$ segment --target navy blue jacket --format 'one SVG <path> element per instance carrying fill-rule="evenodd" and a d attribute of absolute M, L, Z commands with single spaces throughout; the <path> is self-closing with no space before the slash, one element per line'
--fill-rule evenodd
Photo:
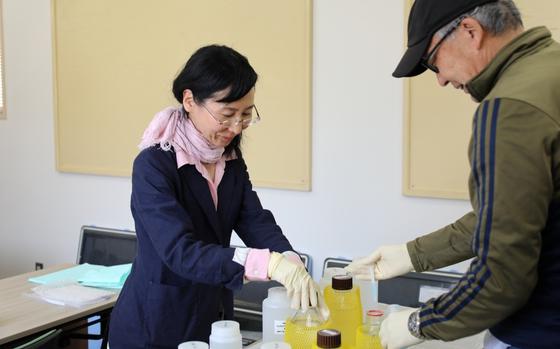
<path fill-rule="evenodd" d="M 264 209 L 252 187 L 244 161 L 240 159 L 227 161 L 224 175 L 218 188 L 218 206 L 216 210 L 206 181 L 193 165 L 185 165 L 178 169 L 174 151 L 162 151 L 159 147 L 151 147 L 142 151 L 135 160 L 133 168 L 131 205 L 138 241 L 138 251 L 129 276 L 122 290 L 111 316 L 109 338 L 111 349 L 158 348 L 176 348 L 182 341 L 199 340 L 208 342 L 212 322 L 219 320 L 221 310 L 227 320 L 233 317 L 233 290 L 240 289 L 243 282 L 244 268 L 232 260 L 235 249 L 229 247 L 233 229 L 248 247 L 267 248 L 280 253 L 292 249 L 270 211 Z"/>

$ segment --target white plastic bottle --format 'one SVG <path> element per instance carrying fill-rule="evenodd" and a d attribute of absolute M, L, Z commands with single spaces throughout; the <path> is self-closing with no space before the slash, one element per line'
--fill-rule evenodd
<path fill-rule="evenodd" d="M 274 341 L 272 342 L 265 342 L 261 344 L 260 349 L 291 349 L 290 343 Z"/>
<path fill-rule="evenodd" d="M 354 280 L 355 283 L 360 289 L 361 302 L 363 310 L 363 321 L 367 320 L 367 311 L 371 309 L 375 309 L 379 307 L 378 298 L 378 282 L 375 280 Z"/>
<path fill-rule="evenodd" d="M 290 301 L 287 295 L 287 290 L 283 287 L 273 287 L 268 290 L 268 297 L 263 302 L 262 308 L 263 314 L 262 328 L 263 338 L 263 342 L 283 341 L 284 337 L 286 320 L 292 317 L 295 311 L 290 308 Z"/>
<path fill-rule="evenodd" d="M 208 349 L 208 344 L 204 342 L 198 341 L 190 341 L 186 342 L 179 344 L 178 349 Z"/>
<path fill-rule="evenodd" d="M 239 323 L 235 321 L 227 320 L 212 322 L 211 333 L 209 340 L 209 349 L 242 349 L 242 337 L 240 331 Z"/>

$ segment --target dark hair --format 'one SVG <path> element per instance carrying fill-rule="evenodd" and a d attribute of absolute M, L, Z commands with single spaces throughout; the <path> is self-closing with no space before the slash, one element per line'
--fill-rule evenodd
<path fill-rule="evenodd" d="M 217 102 L 229 103 L 238 100 L 244 96 L 255 86 L 258 76 L 245 56 L 227 46 L 210 45 L 198 49 L 189 59 L 174 81 L 172 90 L 177 102 L 182 103 L 184 90 L 188 89 L 192 91 L 195 102 L 200 103 L 211 97 L 217 92 L 228 89 L 228 94 Z M 241 141 L 241 134 L 238 134 L 226 148 L 224 154 L 229 155 L 235 151 L 238 157 L 241 157 L 240 145 Z"/>

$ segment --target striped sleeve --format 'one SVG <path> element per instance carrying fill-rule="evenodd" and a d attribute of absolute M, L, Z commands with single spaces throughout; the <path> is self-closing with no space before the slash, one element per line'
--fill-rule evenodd
<path fill-rule="evenodd" d="M 472 247 L 472 240 L 476 216 L 474 212 L 470 212 L 455 222 L 439 230 L 418 238 L 407 243 L 407 248 L 415 271 L 419 272 L 433 270 L 461 262 L 474 257 L 474 253 Z"/>
<path fill-rule="evenodd" d="M 551 120 L 530 106 L 518 101 L 496 99 L 481 103 L 475 115 L 470 149 L 471 173 L 469 183 L 473 213 L 472 251 L 475 257 L 466 274 L 450 292 L 429 301 L 420 309 L 421 332 L 428 338 L 450 340 L 477 333 L 496 324 L 520 308 L 528 299 L 537 281 L 537 267 L 541 243 L 540 231 L 544 228 L 553 188 L 548 147 L 547 129 L 551 129 Z M 423 246 L 425 255 L 438 250 L 433 246 Z"/>

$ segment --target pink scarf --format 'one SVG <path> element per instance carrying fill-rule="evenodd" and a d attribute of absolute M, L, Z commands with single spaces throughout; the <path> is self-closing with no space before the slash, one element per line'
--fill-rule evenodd
<path fill-rule="evenodd" d="M 163 150 L 168 151 L 173 147 L 176 153 L 178 169 L 185 164 L 216 163 L 221 159 L 225 149 L 224 147 L 217 148 L 210 144 L 206 139 L 195 127 L 191 120 L 187 118 L 184 110 L 182 106 L 177 108 L 169 107 L 156 114 L 144 132 L 139 148 L 144 149 L 154 145 L 159 144 Z"/>

